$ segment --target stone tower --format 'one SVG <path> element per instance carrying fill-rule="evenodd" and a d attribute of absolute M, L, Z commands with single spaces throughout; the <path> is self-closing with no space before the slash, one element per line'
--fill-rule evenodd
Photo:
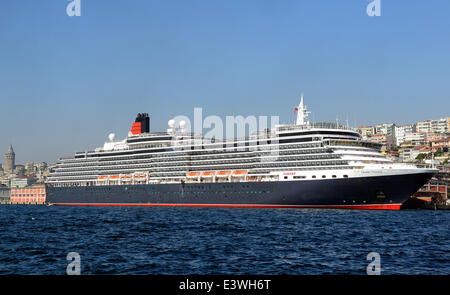
<path fill-rule="evenodd" d="M 5 160 L 4 171 L 7 172 L 11 172 L 14 170 L 15 166 L 15 154 L 11 144 L 8 150 L 5 154 Z"/>

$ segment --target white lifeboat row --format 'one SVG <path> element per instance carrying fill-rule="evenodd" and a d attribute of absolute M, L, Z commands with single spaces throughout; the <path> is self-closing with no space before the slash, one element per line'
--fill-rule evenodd
<path fill-rule="evenodd" d="M 190 172 L 186 174 L 187 179 L 188 178 L 206 178 L 221 177 L 225 178 L 234 177 L 244 177 L 248 174 L 248 170 L 238 170 L 230 171 L 232 170 L 228 170 L 226 171 L 212 171 L 194 172 Z"/>
<path fill-rule="evenodd" d="M 98 182 L 108 182 L 112 181 L 129 182 L 136 182 L 134 181 L 145 182 L 148 178 L 148 174 L 144 173 L 136 173 L 132 174 L 126 174 L 112 175 L 108 175 L 98 176 L 97 181 Z"/>
<path fill-rule="evenodd" d="M 204 171 L 188 172 L 186 175 L 186 181 L 189 182 L 225 182 L 244 181 L 248 180 L 248 170 L 223 170 L 219 171 Z"/>

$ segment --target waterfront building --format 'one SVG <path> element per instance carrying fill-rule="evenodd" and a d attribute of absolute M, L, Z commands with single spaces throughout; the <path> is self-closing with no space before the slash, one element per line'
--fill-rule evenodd
<path fill-rule="evenodd" d="M 426 120 L 428 121 L 421 121 L 416 124 L 416 131 L 422 133 L 432 132 L 431 131 L 431 120 Z"/>
<path fill-rule="evenodd" d="M 385 134 L 392 137 L 395 137 L 395 124 L 391 123 L 385 124 L 387 123 L 382 123 L 384 124 L 379 124 L 375 126 L 375 134 Z"/>
<path fill-rule="evenodd" d="M 448 133 L 430 132 L 425 134 L 425 140 L 428 142 L 430 142 L 438 140 L 448 138 L 446 137 L 450 136 Z"/>
<path fill-rule="evenodd" d="M 0 184 L 0 203 L 8 203 L 10 200 L 10 189 L 4 185 L 2 184 Z"/>
<path fill-rule="evenodd" d="M 13 178 L 12 177 L 10 186 L 16 188 L 20 188 L 27 187 L 33 185 L 37 181 L 36 179 L 22 176 L 23 177 L 18 176 L 18 177 Z"/>
<path fill-rule="evenodd" d="M 399 154 L 399 160 L 402 162 L 415 162 L 418 155 L 422 153 L 428 154 L 431 150 L 430 148 L 424 145 L 421 146 L 401 148 L 400 147 Z"/>
<path fill-rule="evenodd" d="M 3 185 L 9 187 L 10 185 L 10 179 L 8 178 L 0 178 L 0 185 Z"/>
<path fill-rule="evenodd" d="M 438 120 L 432 120 L 422 121 L 417 123 L 417 132 L 422 132 L 426 133 L 431 132 L 437 132 L 441 133 L 450 132 L 450 117 L 446 117 L 448 118 L 442 118 Z"/>
<path fill-rule="evenodd" d="M 413 124 L 410 125 L 396 126 L 395 127 L 395 133 L 396 145 L 399 146 L 404 142 L 408 140 L 406 136 L 407 133 L 411 133 L 415 132 L 415 125 Z"/>
<path fill-rule="evenodd" d="M 431 121 L 431 132 L 442 133 L 448 132 L 449 131 L 448 126 L 448 119 L 450 118 L 443 118 L 443 119 Z"/>
<path fill-rule="evenodd" d="M 406 141 L 402 143 L 399 147 L 399 149 L 412 148 L 418 145 L 414 145 L 411 141 Z"/>
<path fill-rule="evenodd" d="M 17 175 L 17 176 L 21 176 L 25 175 L 25 166 L 23 165 L 16 165 L 13 173 Z"/>
<path fill-rule="evenodd" d="M 10 197 L 10 202 L 13 204 L 44 204 L 46 196 L 46 189 L 44 184 L 34 184 L 25 188 L 11 188 Z"/>
<path fill-rule="evenodd" d="M 448 137 L 446 138 L 440 139 L 436 139 L 431 141 L 433 149 L 434 150 L 438 149 L 442 149 L 444 151 L 448 151 L 448 150 L 450 147 L 450 137 Z"/>
<path fill-rule="evenodd" d="M 35 163 L 29 162 L 27 164 L 26 162 L 25 169 L 25 174 L 28 175 L 36 174 L 37 170 L 34 164 Z"/>
<path fill-rule="evenodd" d="M 356 130 L 359 134 L 360 133 L 363 139 L 366 139 L 374 134 L 375 134 L 375 132 L 374 127 L 370 126 L 361 126 L 356 129 Z"/>
<path fill-rule="evenodd" d="M 398 162 L 399 160 L 399 152 L 397 151 L 391 150 L 393 151 L 389 151 L 386 155 L 387 158 L 394 162 Z"/>
<path fill-rule="evenodd" d="M 404 142 L 410 142 L 412 146 L 413 145 L 416 146 L 425 144 L 426 142 L 426 134 L 421 132 L 406 132 L 404 136 Z"/>
<path fill-rule="evenodd" d="M 367 141 L 372 142 L 374 142 L 382 145 L 382 147 L 381 149 L 385 151 L 389 151 L 393 149 L 395 145 L 395 141 L 394 137 L 383 133 L 379 133 L 381 134 L 375 134 L 367 139 Z"/>
<path fill-rule="evenodd" d="M 43 172 L 47 167 L 48 166 L 46 162 L 41 162 L 39 163 L 35 163 L 34 165 L 37 170 L 41 172 Z"/>

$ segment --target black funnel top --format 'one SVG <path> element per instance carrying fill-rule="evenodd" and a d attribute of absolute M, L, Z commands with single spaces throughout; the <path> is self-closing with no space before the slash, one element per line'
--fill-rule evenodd
<path fill-rule="evenodd" d="M 141 130 L 142 133 L 149 133 L 150 131 L 150 119 L 148 114 L 146 113 L 138 113 L 136 118 L 135 122 L 141 122 L 142 129 Z"/>

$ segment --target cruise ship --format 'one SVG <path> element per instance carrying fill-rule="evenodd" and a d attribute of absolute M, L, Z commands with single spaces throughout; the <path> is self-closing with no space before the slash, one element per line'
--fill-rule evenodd
<path fill-rule="evenodd" d="M 78 152 L 72 157 L 60 159 L 47 181 L 47 203 L 55 205 L 140 206 L 188 206 L 243 207 L 320 208 L 363 209 L 387 209 L 398 210 L 403 203 L 438 171 L 434 169 L 417 168 L 413 165 L 394 163 L 382 153 L 380 144 L 364 141 L 358 132 L 337 123 L 313 123 L 308 120 L 309 112 L 304 104 L 302 96 L 296 110 L 296 122 L 292 124 L 280 124 L 271 129 L 260 131 L 243 138 L 216 140 L 186 131 L 184 120 L 176 125 L 174 119 L 168 122 L 169 128 L 164 132 L 150 132 L 150 119 L 147 113 L 139 113 L 125 139 L 116 141 L 114 133 L 109 135 L 109 139 L 103 146 L 92 151 Z"/>

